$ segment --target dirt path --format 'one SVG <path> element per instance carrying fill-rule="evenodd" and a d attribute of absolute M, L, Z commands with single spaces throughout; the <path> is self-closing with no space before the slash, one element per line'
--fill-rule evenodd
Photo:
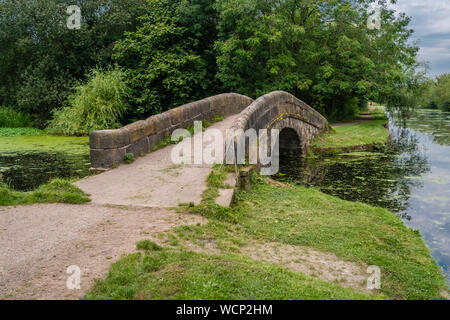
<path fill-rule="evenodd" d="M 152 239 L 156 232 L 164 231 L 179 225 L 205 223 L 204 219 L 198 216 L 176 213 L 167 209 L 145 208 L 119 208 L 92 204 L 88 205 L 74 205 L 46 204 L 0 209 L 0 269 L 0 299 L 75 299 L 81 297 L 91 286 L 95 280 L 104 277 L 113 261 L 117 260 L 121 255 L 135 251 L 136 242 L 145 239 Z M 66 282 L 70 274 L 65 273 L 70 265 L 79 266 L 81 273 L 81 290 L 67 290 Z"/>
<path fill-rule="evenodd" d="M 372 113 L 374 110 L 374 109 L 372 106 L 367 113 L 361 113 L 359 118 L 351 121 L 337 123 L 332 125 L 332 127 L 338 127 L 350 125 L 355 124 L 372 121 L 375 119 L 372 115 Z"/>
<path fill-rule="evenodd" d="M 200 203 L 202 193 L 207 187 L 206 179 L 211 170 L 212 165 L 173 165 L 170 155 L 174 146 L 169 146 L 138 159 L 132 165 L 123 165 L 116 169 L 81 180 L 75 184 L 91 195 L 92 203 L 84 205 L 44 204 L 27 206 L 7 207 L 0 207 L 0 299 L 75 299 L 81 297 L 96 279 L 104 277 L 110 267 L 111 263 L 124 254 L 134 252 L 136 241 L 154 238 L 155 233 L 170 229 L 179 225 L 204 223 L 205 219 L 199 216 L 177 213 L 169 208 L 188 202 Z M 81 271 L 81 290 L 68 290 L 66 284 L 68 278 L 67 267 L 77 265 Z M 230 127 L 238 114 L 210 126 L 223 132 Z"/>

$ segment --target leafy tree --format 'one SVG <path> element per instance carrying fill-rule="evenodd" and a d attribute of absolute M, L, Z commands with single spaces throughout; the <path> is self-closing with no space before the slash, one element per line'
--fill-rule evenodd
<path fill-rule="evenodd" d="M 145 117 L 180 105 L 190 100 L 200 99 L 212 94 L 217 86 L 214 80 L 216 71 L 215 56 L 213 49 L 213 44 L 216 38 L 216 16 L 212 0 L 149 0 L 149 5 L 147 11 L 139 20 L 140 24 L 136 32 L 127 33 L 126 38 L 116 44 L 114 57 L 116 62 L 126 70 L 128 82 L 132 90 L 131 109 L 128 119 L 132 120 Z"/>
<path fill-rule="evenodd" d="M 227 89 L 240 92 L 252 96 L 256 96 L 278 89 L 289 91 L 329 116 L 336 119 L 348 117 L 355 113 L 355 105 L 362 106 L 366 100 L 384 100 L 400 86 L 404 86 L 408 79 L 405 75 L 406 69 L 415 67 L 417 48 L 407 43 L 412 31 L 408 29 L 409 18 L 404 15 L 395 16 L 393 11 L 388 9 L 386 2 L 379 1 L 383 8 L 381 18 L 381 30 L 369 30 L 366 23 L 370 13 L 369 6 L 375 1 L 293 0 L 224 0 L 216 2 L 219 13 L 219 39 L 216 44 L 218 68 L 218 77 Z"/>
<path fill-rule="evenodd" d="M 111 56 L 114 43 L 122 38 L 124 31 L 134 31 L 137 23 L 136 18 L 140 15 L 142 7 L 146 5 L 147 0 L 1 0 L 0 5 L 0 104 L 14 106 L 19 110 L 33 115 L 36 122 L 42 126 L 50 116 L 53 109 L 60 107 L 71 93 L 71 89 L 77 80 L 83 79 L 86 71 L 96 66 L 105 66 L 111 63 Z M 81 9 L 81 30 L 68 29 L 66 23 L 68 16 L 67 11 L 68 5 L 78 5 Z"/>
<path fill-rule="evenodd" d="M 437 104 L 441 110 L 446 111 L 450 111 L 450 73 L 447 73 L 437 77 L 436 81 L 436 85 L 434 93 L 435 99 Z"/>

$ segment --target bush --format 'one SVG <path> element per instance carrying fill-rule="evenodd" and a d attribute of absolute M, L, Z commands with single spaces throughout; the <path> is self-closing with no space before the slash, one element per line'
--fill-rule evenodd
<path fill-rule="evenodd" d="M 31 117 L 28 115 L 21 112 L 15 111 L 14 109 L 7 107 L 1 107 L 0 105 L 0 127 L 9 128 L 23 128 L 31 126 Z"/>
<path fill-rule="evenodd" d="M 48 130 L 50 133 L 66 135 L 86 135 L 95 130 L 111 129 L 120 127 L 119 119 L 127 108 L 126 100 L 127 96 L 127 87 L 124 81 L 123 74 L 119 69 L 111 69 L 106 71 L 99 69 L 94 69 L 90 75 L 86 84 L 76 87 L 75 92 L 68 100 L 68 106 L 54 112 L 54 119 L 49 123 Z"/>

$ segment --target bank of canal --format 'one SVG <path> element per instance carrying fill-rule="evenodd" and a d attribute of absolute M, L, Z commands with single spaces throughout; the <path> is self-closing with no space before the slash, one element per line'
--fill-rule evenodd
<path fill-rule="evenodd" d="M 392 145 L 385 150 L 376 152 L 343 153 L 336 155 L 309 159 L 287 158 L 281 159 L 279 174 L 273 178 L 280 181 L 315 187 L 321 191 L 351 201 L 358 201 L 386 208 L 400 215 L 408 226 L 419 230 L 437 262 L 443 269 L 448 281 L 450 281 L 450 113 L 427 110 L 421 110 L 404 117 L 390 115 L 389 126 L 392 137 Z"/>

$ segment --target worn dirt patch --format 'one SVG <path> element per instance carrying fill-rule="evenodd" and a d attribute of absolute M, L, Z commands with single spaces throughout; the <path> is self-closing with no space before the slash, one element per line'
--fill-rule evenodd
<path fill-rule="evenodd" d="M 359 292 L 368 293 L 377 293 L 379 292 L 367 289 L 367 265 L 360 265 L 356 263 L 345 261 L 339 258 L 335 254 L 320 251 L 307 247 L 290 245 L 272 242 L 268 243 L 263 243 L 252 241 L 242 248 L 239 252 L 255 260 L 279 265 L 300 273 L 345 287 L 353 289 Z M 200 243 L 186 242 L 188 250 L 208 254 L 222 254 L 221 250 L 217 247 L 214 239 L 204 239 Z"/>
<path fill-rule="evenodd" d="M 180 213 L 165 209 L 149 208 L 130 208 L 89 204 L 84 205 L 40 204 L 36 205 L 0 208 L 0 280 L 0 299 L 76 299 L 82 296 L 97 279 L 103 278 L 110 268 L 111 263 L 125 254 L 135 252 L 135 242 L 146 239 L 154 239 L 159 232 L 167 230 L 179 225 L 206 223 L 205 219 L 199 216 Z M 78 265 L 81 270 L 81 290 L 68 290 L 66 286 L 67 277 L 71 276 L 65 272 L 70 265 Z"/>
<path fill-rule="evenodd" d="M 360 292 L 369 293 L 375 293 L 367 288 L 366 284 L 368 275 L 366 274 L 367 266 L 362 266 L 355 263 L 342 260 L 333 254 L 319 251 L 310 248 L 277 243 L 253 243 L 243 247 L 242 252 L 254 259 L 276 264 L 286 267 L 295 272 L 299 272 L 328 282 L 332 282 L 344 287 L 351 288 Z"/>

